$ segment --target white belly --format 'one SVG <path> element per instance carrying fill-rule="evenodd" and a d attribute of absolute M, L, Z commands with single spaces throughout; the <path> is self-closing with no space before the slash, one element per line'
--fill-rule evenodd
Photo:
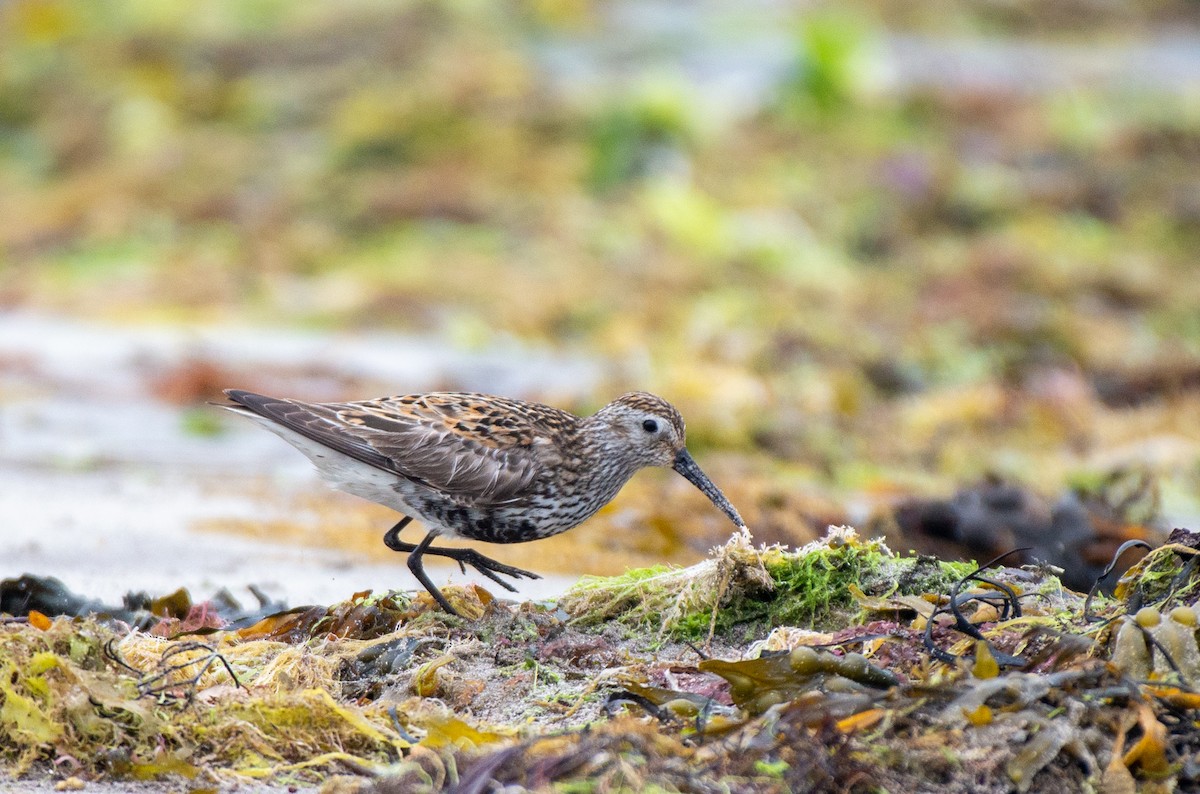
<path fill-rule="evenodd" d="M 428 529 L 435 530 L 444 535 L 454 535 L 439 524 L 432 523 L 403 499 L 396 487 L 404 481 L 396 475 L 370 465 L 332 449 L 273 421 L 246 410 L 235 411 L 254 420 L 298 449 L 314 464 L 323 480 L 333 488 L 368 500 L 413 517 L 425 523 Z"/>

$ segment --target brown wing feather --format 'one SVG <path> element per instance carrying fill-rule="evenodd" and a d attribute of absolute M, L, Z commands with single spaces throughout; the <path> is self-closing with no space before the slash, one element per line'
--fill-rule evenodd
<path fill-rule="evenodd" d="M 385 470 L 394 471 L 390 460 L 355 434 L 345 432 L 340 421 L 322 405 L 286 399 L 269 397 L 246 391 L 230 389 L 224 393 L 235 403 L 343 454 Z"/>
<path fill-rule="evenodd" d="M 464 506 L 480 507 L 500 505 L 520 498 L 547 465 L 552 466 L 561 456 L 550 434 L 573 429 L 578 422 L 573 415 L 545 406 L 473 394 L 436 394 L 404 396 L 363 402 L 321 404 L 263 397 L 245 392 L 229 391 L 231 399 L 314 440 L 361 461 L 433 488 Z"/>

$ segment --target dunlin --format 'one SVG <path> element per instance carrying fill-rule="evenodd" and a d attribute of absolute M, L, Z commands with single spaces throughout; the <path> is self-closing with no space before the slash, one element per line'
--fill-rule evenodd
<path fill-rule="evenodd" d="M 425 574 L 421 558 L 427 554 L 443 556 L 472 567 L 510 591 L 516 589 L 499 576 L 539 578 L 536 574 L 495 561 L 470 549 L 431 546 L 438 536 L 496 543 L 528 542 L 557 534 L 579 525 L 611 500 L 636 471 L 646 466 L 669 466 L 689 480 L 739 527 L 745 526 L 736 510 L 693 460 L 686 448 L 684 420 L 670 402 L 642 391 L 623 395 L 587 418 L 541 404 L 473 393 L 429 393 L 343 403 L 311 403 L 230 389 L 225 392 L 234 404 L 223 407 L 255 420 L 302 451 L 333 487 L 394 509 L 405 516 L 383 536 L 388 548 L 408 553 L 408 567 L 446 612 L 458 614 Z M 399 540 L 399 532 L 415 517 L 423 523 L 429 533 L 416 545 Z"/>

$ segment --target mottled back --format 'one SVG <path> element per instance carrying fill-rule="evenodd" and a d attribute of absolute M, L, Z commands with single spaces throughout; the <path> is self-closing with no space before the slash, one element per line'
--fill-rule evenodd
<path fill-rule="evenodd" d="M 434 489 L 460 505 L 483 508 L 516 501 L 547 466 L 554 467 L 562 457 L 558 442 L 571 437 L 580 421 L 569 413 L 544 405 L 473 393 L 431 393 L 343 403 L 310 403 L 232 390 L 226 393 L 238 404 L 348 456 Z"/>

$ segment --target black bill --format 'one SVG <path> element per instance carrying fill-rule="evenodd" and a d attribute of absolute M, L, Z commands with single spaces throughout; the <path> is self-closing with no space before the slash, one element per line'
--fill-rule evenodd
<path fill-rule="evenodd" d="M 683 449 L 677 454 L 672 468 L 684 477 L 700 490 L 740 528 L 746 525 L 736 510 L 723 494 L 704 473 L 690 455 L 687 450 Z"/>

